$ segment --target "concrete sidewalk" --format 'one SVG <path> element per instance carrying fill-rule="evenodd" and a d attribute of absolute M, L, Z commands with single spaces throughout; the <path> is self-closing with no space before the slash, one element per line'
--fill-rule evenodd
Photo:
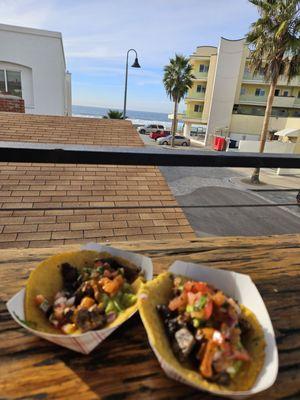
<path fill-rule="evenodd" d="M 260 175 L 261 185 L 256 185 L 246 182 L 247 179 L 251 177 L 252 169 L 248 168 L 230 168 L 233 170 L 242 174 L 244 177 L 234 177 L 230 178 L 231 182 L 245 187 L 245 189 L 253 190 L 254 189 L 265 190 L 263 189 L 277 188 L 296 189 L 300 190 L 300 169 L 299 171 L 299 175 L 277 175 L 277 169 L 261 169 Z"/>

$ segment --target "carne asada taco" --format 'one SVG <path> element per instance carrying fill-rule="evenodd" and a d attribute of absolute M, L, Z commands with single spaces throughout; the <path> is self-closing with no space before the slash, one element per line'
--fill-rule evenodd
<path fill-rule="evenodd" d="M 264 351 L 265 343 L 263 330 L 255 316 L 251 311 L 208 283 L 204 282 L 193 281 L 181 276 L 175 276 L 168 272 L 160 275 L 155 279 L 143 285 L 139 293 L 138 305 L 140 314 L 148 335 L 149 341 L 157 356 L 166 363 L 176 376 L 193 386 L 220 394 L 228 392 L 249 390 L 254 384 L 263 366 L 265 356 Z"/>
<path fill-rule="evenodd" d="M 26 286 L 25 305 L 25 319 L 37 330 L 54 334 L 81 334 L 91 330 L 99 329 L 116 326 L 125 321 L 133 312 L 137 310 L 136 295 L 139 287 L 142 283 L 141 269 L 130 262 L 119 257 L 113 257 L 108 253 L 100 253 L 95 251 L 83 250 L 76 252 L 64 253 L 51 257 L 44 261 L 31 273 Z"/>

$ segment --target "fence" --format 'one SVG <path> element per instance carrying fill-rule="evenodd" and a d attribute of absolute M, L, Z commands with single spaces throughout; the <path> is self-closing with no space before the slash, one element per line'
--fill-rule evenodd
<path fill-rule="evenodd" d="M 66 145 L 60 145 L 59 149 L 56 145 L 28 143 L 22 143 L 0 142 L 0 162 L 35 163 L 78 164 L 134 165 L 154 166 L 195 167 L 248 167 L 271 168 L 285 168 L 300 169 L 300 156 L 288 154 L 277 154 L 237 153 L 220 153 L 205 151 L 201 152 L 192 150 L 186 151 L 174 149 L 160 149 L 117 147 L 102 147 L 96 149 L 92 146 Z M 237 204 L 180 206 L 183 208 L 209 208 L 232 207 L 267 207 L 290 206 L 298 206 L 295 195 L 295 203 Z M 143 206 L 108 207 L 104 206 L 102 207 L 87 207 L 94 209 L 127 208 L 143 208 Z M 168 206 L 151 206 L 151 208 L 168 208 Z M 299 192 L 299 188 L 289 189 L 289 191 Z M 69 209 L 77 209 L 82 207 L 69 207 Z M 5 211 L 14 210 L 5 208 Z M 27 210 L 27 208 L 17 209 L 20 210 Z M 54 207 L 52 209 L 59 209 Z"/>

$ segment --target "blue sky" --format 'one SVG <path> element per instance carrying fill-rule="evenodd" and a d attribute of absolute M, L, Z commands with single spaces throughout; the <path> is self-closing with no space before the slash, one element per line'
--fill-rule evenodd
<path fill-rule="evenodd" d="M 62 32 L 68 68 L 72 74 L 73 104 L 121 108 L 123 101 L 125 61 L 127 49 L 136 48 L 142 69 L 130 69 L 127 106 L 128 109 L 147 111 L 170 112 L 173 108 L 165 93 L 162 83 L 163 67 L 175 53 L 190 55 L 198 45 L 217 45 L 221 36 L 231 39 L 243 38 L 251 23 L 257 18 L 257 9 L 246 0 L 0 0 L 0 22 L 10 24 L 58 31 Z M 132 52 L 130 62 L 135 60 Z"/>

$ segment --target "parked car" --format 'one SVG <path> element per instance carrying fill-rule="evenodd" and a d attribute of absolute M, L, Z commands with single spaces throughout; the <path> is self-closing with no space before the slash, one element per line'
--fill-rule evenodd
<path fill-rule="evenodd" d="M 166 130 L 164 129 L 166 128 L 162 125 L 154 124 L 150 124 L 152 125 L 147 125 L 141 126 L 137 128 L 137 131 L 142 134 L 150 134 L 152 132 L 158 132 Z"/>
<path fill-rule="evenodd" d="M 151 139 L 156 140 L 161 137 L 165 137 L 170 135 L 170 131 L 164 130 L 163 131 L 153 132 L 151 132 L 149 136 Z"/>
<path fill-rule="evenodd" d="M 174 144 L 177 145 L 186 146 L 190 146 L 190 139 L 183 136 L 177 135 L 175 135 L 175 137 Z M 170 135 L 166 137 L 162 137 L 157 139 L 157 143 L 160 145 L 171 145 L 172 135 Z"/>

